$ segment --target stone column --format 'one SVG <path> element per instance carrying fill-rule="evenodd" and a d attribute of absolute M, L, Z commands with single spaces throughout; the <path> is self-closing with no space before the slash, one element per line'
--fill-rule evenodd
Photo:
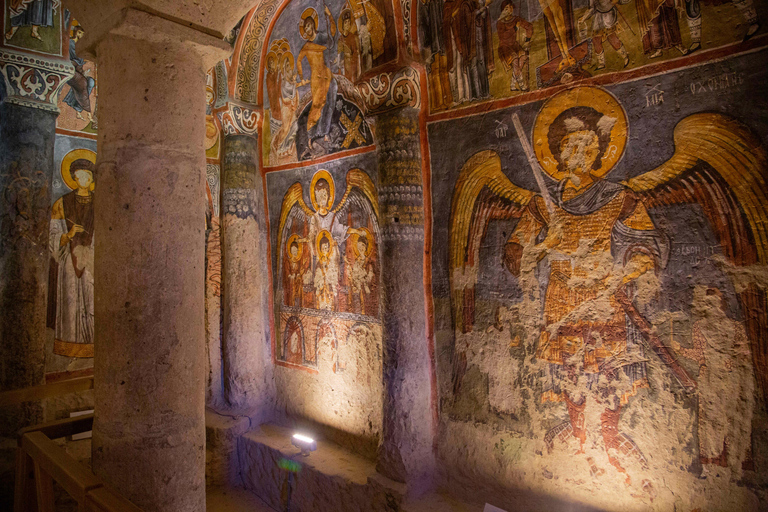
<path fill-rule="evenodd" d="M 222 188 L 222 237 L 222 353 L 225 397 L 231 412 L 248 415 L 260 421 L 270 416 L 274 390 L 270 346 L 268 289 L 269 285 L 267 240 L 262 177 L 258 168 L 258 143 L 256 137 L 241 133 L 230 133 L 224 137 L 221 162 Z"/>
<path fill-rule="evenodd" d="M 28 55 L 0 51 L 0 183 L 0 390 L 6 391 L 38 385 L 44 383 L 48 270 L 50 255 L 48 241 L 49 235 L 55 125 L 58 114 L 56 103 L 61 88 L 74 71 L 69 62 L 56 62 Z M 14 438 L 20 428 L 44 421 L 40 402 L 29 402 L 13 407 L 4 407 L 0 412 L 0 438 Z M 13 452 L 3 449 L 0 458 L 0 508 L 11 503 Z"/>
<path fill-rule="evenodd" d="M 379 201 L 382 214 L 383 242 L 382 272 L 384 287 L 383 325 L 385 402 L 383 431 L 378 460 L 378 470 L 393 480 L 409 483 L 409 492 L 418 493 L 429 485 L 434 465 L 432 450 L 433 432 L 431 373 L 426 327 L 424 277 L 424 214 L 418 110 L 407 107 L 379 116 L 377 120 L 379 183 Z"/>
<path fill-rule="evenodd" d="M 98 191 L 95 195 L 95 338 L 99 340 L 95 353 L 95 411 L 92 462 L 96 474 L 145 511 L 205 511 L 205 436 L 204 413 L 205 360 L 204 302 L 205 200 L 205 71 L 230 50 L 223 41 L 180 24 L 143 12 L 126 8 L 109 26 L 89 27 L 88 47 L 95 50 L 99 71 L 99 148 L 97 160 Z"/>

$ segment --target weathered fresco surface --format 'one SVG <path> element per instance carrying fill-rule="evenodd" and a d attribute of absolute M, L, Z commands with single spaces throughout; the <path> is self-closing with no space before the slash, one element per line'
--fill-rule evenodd
<path fill-rule="evenodd" d="M 545 0 L 521 2 L 510 0 L 426 0 L 420 2 L 418 16 L 420 45 L 428 68 L 430 105 L 433 111 L 468 105 L 472 102 L 524 94 L 528 91 L 576 81 L 585 78 L 634 68 L 681 57 L 689 53 L 739 42 L 757 35 L 760 25 L 760 1 L 658 0 Z"/>
<path fill-rule="evenodd" d="M 380 273 L 381 241 L 376 176 L 369 171 L 376 168 L 376 158 L 370 154 L 337 160 L 330 165 L 318 165 L 301 169 L 267 173 L 267 185 L 271 232 L 275 325 L 276 329 L 275 356 L 279 366 L 276 376 L 279 399 L 287 411 L 354 435 L 363 443 L 362 450 L 373 452 L 381 425 L 382 401 L 382 362 L 380 301 L 381 277 Z"/>
<path fill-rule="evenodd" d="M 429 125 L 434 218 L 450 218 L 450 223 L 435 223 L 432 259 L 441 408 L 440 457 L 450 467 L 470 467 L 491 486 L 525 489 L 614 509 L 620 504 L 711 509 L 757 508 L 757 496 L 742 484 L 762 481 L 755 469 L 767 464 L 764 396 L 768 382 L 766 284 L 767 165 L 765 140 L 768 133 L 765 109 L 754 109 L 751 99 L 767 80 L 764 52 L 604 88 L 583 86 L 564 90 L 544 101 Z"/>
<path fill-rule="evenodd" d="M 263 129 L 264 163 L 269 166 L 311 159 L 372 144 L 372 134 L 363 116 L 363 102 L 353 84 L 367 72 L 395 59 L 398 55 L 391 2 L 384 0 L 361 2 L 352 0 L 344 2 L 337 1 L 312 7 L 300 2 L 292 2 L 281 12 L 270 35 L 264 66 L 263 104 L 265 109 Z"/>

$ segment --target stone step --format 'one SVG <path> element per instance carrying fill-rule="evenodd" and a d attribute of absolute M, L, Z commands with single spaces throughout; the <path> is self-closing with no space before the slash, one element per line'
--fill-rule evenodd
<path fill-rule="evenodd" d="M 285 511 L 290 494 L 290 511 L 374 512 L 389 512 L 402 509 L 405 501 L 406 486 L 387 479 L 378 473 L 373 462 L 358 456 L 331 442 L 318 439 L 316 451 L 305 457 L 291 443 L 292 430 L 272 425 L 265 424 L 240 436 L 238 446 L 242 475 L 246 487 L 275 509 Z M 292 473 L 280 467 L 283 459 L 294 461 L 300 465 L 298 472 Z"/>

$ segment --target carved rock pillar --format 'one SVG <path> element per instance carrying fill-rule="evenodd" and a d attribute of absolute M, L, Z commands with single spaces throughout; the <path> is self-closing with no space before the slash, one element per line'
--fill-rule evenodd
<path fill-rule="evenodd" d="M 263 183 L 258 167 L 258 145 L 256 137 L 236 131 L 230 123 L 225 123 L 231 133 L 225 136 L 221 161 L 222 189 L 221 221 L 222 231 L 222 306 L 223 314 L 222 349 L 224 392 L 229 411 L 262 419 L 270 415 L 274 387 L 270 349 L 268 283 L 269 275 L 267 265 L 269 257 L 267 246 Z"/>
<path fill-rule="evenodd" d="M 95 473 L 142 509 L 148 511 L 205 511 L 205 427 L 204 423 L 205 347 L 204 315 L 205 227 L 205 71 L 230 51 L 226 44 L 216 38 L 177 23 L 128 8 L 106 26 L 92 26 L 89 32 L 99 68 L 100 125 L 97 170 L 99 191 L 95 200 L 95 320 L 95 413 L 92 460 Z"/>
<path fill-rule="evenodd" d="M 68 63 L 49 61 L 31 56 L 0 51 L 0 171 L 0 389 L 5 391 L 43 384 L 44 378 L 49 247 L 49 235 L 55 125 L 58 114 L 56 103 L 61 88 L 74 71 Z M 43 421 L 41 404 L 29 402 L 13 407 L 4 407 L 0 413 L 0 437 L 14 437 L 19 428 Z M 7 456 L 3 452 L 0 474 L 11 478 L 0 484 L 0 508 L 9 503 L 13 477 L 5 473 Z"/>
<path fill-rule="evenodd" d="M 418 110 L 407 107 L 379 116 L 377 120 L 377 133 L 379 145 L 379 201 L 382 213 L 383 249 L 382 267 L 384 302 L 383 316 L 384 340 L 384 384 L 385 388 L 383 433 L 378 460 L 378 471 L 395 480 L 409 483 L 409 491 L 417 493 L 429 484 L 434 464 L 432 449 L 433 432 L 431 366 L 427 340 L 424 285 L 424 212 Z"/>

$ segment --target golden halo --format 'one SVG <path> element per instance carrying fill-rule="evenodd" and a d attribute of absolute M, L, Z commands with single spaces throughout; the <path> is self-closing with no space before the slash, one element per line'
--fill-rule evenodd
<path fill-rule="evenodd" d="M 297 234 L 293 234 L 286 243 L 286 249 L 288 257 L 292 262 L 296 262 L 301 260 L 303 252 L 303 247 L 302 242 L 298 241 L 299 237 L 300 238 Z M 295 257 L 291 254 L 290 249 L 291 245 L 296 240 L 298 248 L 297 254 Z"/>
<path fill-rule="evenodd" d="M 610 93 L 604 89 L 590 86 L 579 86 L 560 92 L 546 101 L 539 112 L 534 123 L 533 136 L 533 146 L 538 161 L 544 172 L 559 182 L 566 177 L 567 173 L 558 170 L 557 160 L 550 150 L 548 139 L 548 132 L 551 125 L 561 113 L 573 107 L 591 107 L 600 113 L 616 120 L 611 130 L 609 145 L 602 157 L 600 168 L 592 171 L 593 176 L 602 177 L 612 169 L 620 160 L 624 153 L 629 135 L 629 129 L 626 113 L 616 98 Z"/>
<path fill-rule="evenodd" d="M 279 69 L 284 72 L 286 62 L 290 62 L 291 66 L 291 70 L 295 67 L 293 54 L 290 52 L 285 52 L 287 53 L 283 54 L 280 60 L 280 65 Z"/>
<path fill-rule="evenodd" d="M 319 212 L 323 214 L 331 209 L 335 196 L 335 183 L 330 173 L 326 169 L 321 169 L 315 173 L 312 179 L 310 189 L 310 199 L 315 211 Z M 328 201 L 327 205 L 318 205 L 315 196 L 315 189 L 317 182 L 321 179 L 325 179 L 329 186 Z"/>
<path fill-rule="evenodd" d="M 219 131 L 214 121 L 213 116 L 206 115 L 206 120 L 205 151 L 209 150 L 214 147 L 217 142 L 219 138 Z"/>
<path fill-rule="evenodd" d="M 331 234 L 328 230 L 321 230 L 318 234 L 315 241 L 318 259 L 324 259 L 328 257 L 332 251 L 334 246 L 335 242 Z M 320 248 L 321 241 L 325 236 L 329 241 L 329 251 L 328 255 L 323 255 Z"/>
<path fill-rule="evenodd" d="M 365 233 L 365 237 L 368 243 L 365 252 L 365 258 L 369 257 L 373 249 L 373 238 L 371 232 L 367 228 L 364 227 L 360 228 L 356 228 Z M 357 242 L 360 237 L 359 233 L 353 233 L 349 238 L 354 252 L 357 258 L 361 256 L 357 247 Z"/>
<path fill-rule="evenodd" d="M 310 7 L 303 11 L 299 25 L 300 34 L 303 39 L 307 40 L 304 27 L 305 21 L 308 17 L 312 17 L 314 24 L 315 33 L 318 28 L 318 16 L 317 12 L 314 8 Z"/>
<path fill-rule="evenodd" d="M 276 66 L 278 63 L 278 58 L 277 54 L 273 51 L 269 51 L 266 57 L 267 69 L 269 69 L 269 66 L 270 60 L 273 60 Z"/>
<path fill-rule="evenodd" d="M 341 33 L 345 37 L 350 33 L 356 33 L 356 26 L 353 21 L 352 16 L 352 12 L 350 8 L 345 7 L 341 11 L 339 15 L 338 22 L 338 28 Z M 350 28 L 345 34 L 343 27 L 343 21 L 345 16 L 348 16 L 350 19 Z"/>
<path fill-rule="evenodd" d="M 63 181 L 71 190 L 76 190 L 78 186 L 75 180 L 71 176 L 69 172 L 70 166 L 75 160 L 82 159 L 86 159 L 95 165 L 96 153 L 87 149 L 75 149 L 65 155 L 61 163 L 60 173 Z M 93 183 L 92 183 L 90 188 L 92 191 L 95 187 L 95 178 Z"/>

